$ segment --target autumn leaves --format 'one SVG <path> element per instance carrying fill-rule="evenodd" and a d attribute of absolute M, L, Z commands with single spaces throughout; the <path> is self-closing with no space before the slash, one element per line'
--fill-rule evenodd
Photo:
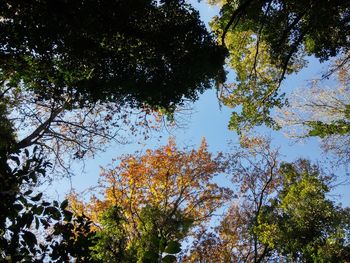
<path fill-rule="evenodd" d="M 301 159 L 293 163 L 284 163 L 277 149 L 273 148 L 267 138 L 245 138 L 240 146 L 225 155 L 221 153 L 215 156 L 209 152 L 205 140 L 197 150 L 179 150 L 172 138 L 168 144 L 157 149 L 125 156 L 102 171 L 100 184 L 95 190 L 90 200 L 80 199 L 75 193 L 69 196 L 72 212 L 87 215 L 94 223 L 98 238 L 94 239 L 93 258 L 111 259 L 112 253 L 120 253 L 121 262 L 153 262 L 164 258 L 163 262 L 246 262 L 265 262 L 272 259 L 309 260 L 313 258 L 325 258 L 325 252 L 330 260 L 342 260 L 349 256 L 349 250 L 344 239 L 349 228 L 348 221 L 350 215 L 347 210 L 339 207 L 325 196 L 330 190 L 331 177 L 327 177 L 319 167 Z M 113 237 L 105 230 L 111 228 L 111 224 L 115 226 L 119 234 L 110 248 L 102 241 Z M 112 210 L 117 212 L 117 221 L 109 216 Z M 222 183 L 225 176 L 229 178 L 232 183 Z"/>
<path fill-rule="evenodd" d="M 189 235 L 192 229 L 199 226 L 204 227 L 209 221 L 214 212 L 230 199 L 232 192 L 228 187 L 219 186 L 213 179 L 226 170 L 226 162 L 221 154 L 214 157 L 209 152 L 204 139 L 198 150 L 183 151 L 177 148 L 174 140 L 169 140 L 167 145 L 155 150 L 148 150 L 142 155 L 137 154 L 124 156 L 120 159 L 120 163 L 104 169 L 100 176 L 102 180 L 99 188 L 103 198 L 94 197 L 88 202 L 79 201 L 74 194 L 70 196 L 73 211 L 77 213 L 84 213 L 100 224 L 100 220 L 105 211 L 114 206 L 119 208 L 124 221 L 123 226 L 127 233 L 128 247 L 136 246 L 138 238 L 149 235 L 149 221 L 143 219 L 145 213 L 151 213 L 152 234 L 155 239 L 172 239 L 165 242 L 181 242 Z M 152 252 L 161 255 L 165 252 L 166 246 L 162 249 L 151 246 Z M 178 227 L 173 228 L 177 223 Z"/>

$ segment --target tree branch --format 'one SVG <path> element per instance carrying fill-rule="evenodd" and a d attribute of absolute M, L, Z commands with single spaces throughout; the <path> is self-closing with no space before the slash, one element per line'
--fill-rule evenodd
<path fill-rule="evenodd" d="M 222 39 L 222 43 L 225 47 L 225 38 L 228 31 L 233 24 L 234 24 L 234 28 L 236 27 L 244 10 L 245 9 L 249 6 L 252 1 L 253 0 L 247 0 L 241 5 L 233 12 L 229 21 L 225 27 L 223 31 L 221 41 Z"/>
<path fill-rule="evenodd" d="M 40 125 L 29 135 L 25 138 L 23 139 L 19 142 L 13 147 L 12 152 L 14 152 L 18 150 L 32 145 L 39 139 L 43 136 L 45 131 L 47 130 L 54 119 L 63 111 L 63 106 L 51 111 L 50 117 L 44 122 Z"/>

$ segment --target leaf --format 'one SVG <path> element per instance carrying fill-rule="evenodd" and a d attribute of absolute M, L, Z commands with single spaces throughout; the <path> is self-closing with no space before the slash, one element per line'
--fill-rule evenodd
<path fill-rule="evenodd" d="M 171 263 L 176 262 L 176 257 L 172 255 L 166 255 L 166 256 L 162 258 L 162 262 L 167 263 Z"/>
<path fill-rule="evenodd" d="M 64 220 L 70 222 L 72 220 L 73 214 L 73 213 L 67 210 L 64 210 L 63 212 L 64 216 Z"/>
<path fill-rule="evenodd" d="M 24 196 L 20 195 L 18 198 L 19 201 L 25 206 L 29 205 L 28 204 L 28 201 L 27 200 Z"/>
<path fill-rule="evenodd" d="M 60 206 L 61 209 L 64 210 L 67 208 L 68 204 L 68 200 L 67 199 L 63 201 Z"/>
<path fill-rule="evenodd" d="M 45 201 L 43 201 L 42 204 L 44 206 L 48 206 L 52 203 Z"/>
<path fill-rule="evenodd" d="M 10 159 L 16 162 L 17 166 L 21 165 L 20 164 L 19 158 L 16 156 L 10 156 Z"/>
<path fill-rule="evenodd" d="M 151 243 L 155 246 L 158 246 L 159 245 L 159 241 L 160 241 L 157 235 L 152 235 L 150 238 Z"/>
<path fill-rule="evenodd" d="M 29 178 L 32 179 L 33 183 L 37 183 L 37 176 L 35 172 L 33 171 L 29 173 Z"/>
<path fill-rule="evenodd" d="M 49 215 L 55 220 L 60 220 L 61 216 L 61 215 L 60 211 L 55 207 L 51 206 L 46 208 L 45 207 L 45 211 L 44 214 Z"/>
<path fill-rule="evenodd" d="M 13 208 L 19 212 L 20 211 L 24 208 L 23 207 L 22 205 L 17 203 L 18 204 L 14 204 L 13 207 Z"/>
<path fill-rule="evenodd" d="M 170 241 L 165 249 L 165 252 L 171 254 L 176 254 L 180 252 L 181 250 L 181 244 L 177 241 Z"/>
<path fill-rule="evenodd" d="M 35 227 L 38 231 L 38 229 L 40 225 L 39 219 L 36 217 L 35 218 Z"/>
<path fill-rule="evenodd" d="M 36 144 L 33 149 L 33 153 L 36 153 L 38 150 L 39 148 Z"/>
<path fill-rule="evenodd" d="M 34 209 L 33 210 L 34 214 L 39 215 L 41 215 L 43 213 L 44 207 L 42 206 L 36 206 L 32 208 Z"/>
<path fill-rule="evenodd" d="M 23 233 L 22 237 L 28 246 L 33 247 L 37 244 L 37 240 L 35 235 L 32 232 L 28 231 L 24 231 L 24 235 Z"/>
<path fill-rule="evenodd" d="M 23 195 L 26 196 L 30 195 L 33 191 L 31 190 L 26 191 Z"/>
<path fill-rule="evenodd" d="M 148 260 L 145 262 L 157 262 L 158 258 L 158 254 L 156 252 L 152 251 L 146 251 L 144 254 L 144 258 Z"/>
<path fill-rule="evenodd" d="M 44 193 L 40 193 L 38 194 L 34 197 L 31 198 L 32 201 L 35 202 L 39 201 L 41 198 L 43 194 Z"/>
<path fill-rule="evenodd" d="M 25 216 L 26 223 L 26 227 L 29 228 L 30 227 L 32 223 L 34 218 L 33 215 L 34 214 L 27 214 L 26 218 Z"/>
<path fill-rule="evenodd" d="M 185 219 L 184 218 L 182 222 L 183 224 L 183 228 L 187 230 L 193 226 L 194 220 L 189 218 Z"/>
<path fill-rule="evenodd" d="M 42 218 L 39 219 L 41 223 L 44 227 L 46 230 L 49 226 L 50 228 L 50 225 L 46 219 Z"/>

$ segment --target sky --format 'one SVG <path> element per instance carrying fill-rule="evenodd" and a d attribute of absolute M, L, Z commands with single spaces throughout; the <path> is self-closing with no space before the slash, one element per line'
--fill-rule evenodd
<path fill-rule="evenodd" d="M 228 124 L 232 110 L 224 106 L 220 106 L 214 88 L 199 96 L 199 100 L 192 105 L 192 115 L 185 117 L 186 127 L 169 132 L 165 130 L 142 144 L 137 143 L 137 142 L 125 145 L 120 145 L 115 143 L 111 143 L 107 150 L 99 153 L 93 158 L 86 160 L 85 165 L 85 172 L 81 172 L 81 163 L 76 164 L 75 169 L 76 175 L 71 178 L 61 179 L 55 182 L 49 187 L 53 197 L 63 200 L 65 195 L 73 188 L 77 191 L 82 191 L 89 187 L 96 185 L 101 167 L 108 165 L 112 159 L 123 154 L 132 153 L 136 150 L 143 151 L 148 148 L 154 149 L 165 144 L 170 136 L 175 137 L 179 148 L 187 146 L 198 146 L 204 136 L 212 152 L 224 151 L 230 151 L 229 142 L 238 143 L 238 135 L 233 131 L 228 130 Z M 273 144 L 279 148 L 285 160 L 292 161 L 301 157 L 310 159 L 315 161 L 320 160 L 322 156 L 317 138 L 313 138 L 306 141 L 297 143 L 286 137 L 280 132 L 273 131 L 265 128 L 260 128 L 258 133 L 268 135 L 273 139 Z M 288 77 L 283 85 L 283 89 L 288 92 L 294 89 L 307 86 L 307 81 L 313 77 L 319 75 L 326 66 L 320 65 L 316 59 L 309 58 L 308 66 L 296 75 Z M 209 6 L 203 2 L 191 1 L 195 8 L 199 10 L 202 20 L 207 23 L 218 11 L 217 9 Z M 350 194 L 347 186 L 336 187 L 332 194 L 343 196 L 335 199 L 342 202 L 345 205 L 350 205 Z M 341 166 L 337 172 L 342 176 L 345 174 L 344 170 Z M 158 136 L 162 136 L 161 140 Z"/>

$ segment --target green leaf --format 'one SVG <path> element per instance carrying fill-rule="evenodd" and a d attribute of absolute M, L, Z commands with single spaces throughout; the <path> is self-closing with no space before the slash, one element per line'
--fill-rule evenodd
<path fill-rule="evenodd" d="M 33 191 L 31 190 L 26 191 L 23 195 L 26 196 L 30 195 Z"/>
<path fill-rule="evenodd" d="M 37 244 L 37 240 L 35 235 L 32 232 L 28 231 L 24 231 L 24 235 L 23 233 L 22 237 L 27 244 L 32 247 Z"/>
<path fill-rule="evenodd" d="M 157 262 L 158 258 L 158 254 L 156 252 L 152 251 L 146 251 L 144 254 L 144 259 L 148 261 L 145 262 Z"/>
<path fill-rule="evenodd" d="M 158 236 L 156 235 L 152 235 L 150 238 L 151 243 L 155 246 L 158 246 L 159 245 L 159 241 L 160 241 Z"/>
<path fill-rule="evenodd" d="M 177 241 L 170 241 L 167 246 L 165 250 L 166 253 L 172 254 L 176 254 L 180 252 L 181 250 L 181 244 Z"/>
<path fill-rule="evenodd" d="M 40 193 L 38 194 L 34 197 L 31 198 L 32 201 L 35 202 L 39 201 L 41 198 L 43 194 L 44 193 Z"/>
<path fill-rule="evenodd" d="M 47 207 L 47 206 L 51 205 L 51 203 L 46 201 L 44 201 L 43 200 L 42 205 Z"/>
<path fill-rule="evenodd" d="M 40 225 L 39 219 L 36 217 L 35 218 L 35 227 L 38 231 L 38 229 Z"/>
<path fill-rule="evenodd" d="M 17 166 L 21 165 L 20 164 L 19 158 L 16 156 L 10 156 L 10 159 L 16 162 Z"/>
<path fill-rule="evenodd" d="M 20 211 L 24 208 L 23 207 L 22 205 L 17 203 L 18 204 L 14 204 L 13 207 L 13 208 L 19 212 Z"/>
<path fill-rule="evenodd" d="M 43 213 L 44 207 L 42 206 L 35 206 L 33 209 L 34 214 L 39 215 L 41 215 Z"/>
<path fill-rule="evenodd" d="M 45 208 L 45 210 L 44 214 L 49 215 L 55 220 L 60 220 L 61 216 L 61 214 L 59 210 L 55 207 L 52 206 L 50 207 Z"/>
<path fill-rule="evenodd" d="M 33 215 L 31 214 L 27 214 L 26 218 L 25 216 L 26 224 L 26 226 L 28 229 L 31 225 L 34 219 Z"/>
<path fill-rule="evenodd" d="M 18 198 L 19 201 L 25 206 L 29 205 L 28 204 L 27 199 L 23 196 L 21 194 Z"/>
<path fill-rule="evenodd" d="M 71 222 L 70 221 L 72 220 L 73 214 L 73 213 L 67 210 L 64 210 L 63 212 L 65 221 Z"/>
<path fill-rule="evenodd" d="M 162 262 L 167 263 L 171 263 L 176 262 L 176 257 L 172 255 L 166 255 L 166 256 L 162 258 Z"/>
<path fill-rule="evenodd" d="M 32 179 L 33 183 L 37 183 L 37 174 L 33 171 L 29 173 L 29 178 Z"/>
<path fill-rule="evenodd" d="M 68 200 L 67 199 L 63 201 L 60 206 L 61 209 L 64 210 L 67 208 L 68 204 Z"/>

